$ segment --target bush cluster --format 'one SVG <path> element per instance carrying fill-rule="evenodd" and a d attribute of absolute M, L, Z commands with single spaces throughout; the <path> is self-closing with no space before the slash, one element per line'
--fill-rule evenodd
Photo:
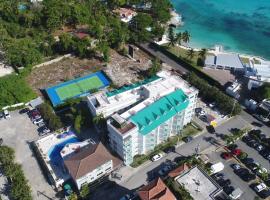
<path fill-rule="evenodd" d="M 199 89 L 199 94 L 202 98 L 203 99 L 208 102 L 216 102 L 218 108 L 220 112 L 227 115 L 227 114 L 236 115 L 240 113 L 242 109 L 239 103 L 235 102 L 235 100 L 225 94 L 217 88 L 208 84 L 208 82 L 200 78 L 194 73 L 191 73 L 187 75 L 186 79 L 189 83 L 193 85 L 198 89 Z"/>
<path fill-rule="evenodd" d="M 15 200 L 32 200 L 31 191 L 30 187 L 27 180 L 24 175 L 21 165 L 18 164 L 14 162 L 15 157 L 15 153 L 13 149 L 9 147 L 5 146 L 0 146 L 0 163 L 4 173 L 11 185 L 10 196 Z"/>
<path fill-rule="evenodd" d="M 46 122 L 49 128 L 54 131 L 63 127 L 63 125 L 60 118 L 55 114 L 51 106 L 47 103 L 44 103 L 39 106 L 39 109 L 42 116 Z"/>

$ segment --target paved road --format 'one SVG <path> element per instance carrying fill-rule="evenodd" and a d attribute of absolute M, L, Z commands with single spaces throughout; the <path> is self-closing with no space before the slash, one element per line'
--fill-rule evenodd
<path fill-rule="evenodd" d="M 159 58 L 162 62 L 166 63 L 171 66 L 175 68 L 180 70 L 181 72 L 186 73 L 188 72 L 188 70 L 175 61 L 164 54 L 160 51 L 156 49 L 151 48 L 151 47 L 150 43 L 142 43 L 138 44 L 138 46 L 147 51 L 151 54 Z"/>
<path fill-rule="evenodd" d="M 149 179 L 153 176 L 153 174 L 159 170 L 164 162 L 168 159 L 172 160 L 176 157 L 182 155 L 186 156 L 191 155 L 195 152 L 195 148 L 199 146 L 199 148 L 201 153 L 209 155 L 210 161 L 214 163 L 222 160 L 224 162 L 220 157 L 220 152 L 217 152 L 220 148 L 208 142 L 207 139 L 209 137 L 213 137 L 220 141 L 220 138 L 215 135 L 204 132 L 204 133 L 196 138 L 191 142 L 187 144 L 182 145 L 176 149 L 176 153 L 171 153 L 167 155 L 160 160 L 156 162 L 152 162 L 147 164 L 141 169 L 133 175 L 120 184 L 124 187 L 130 190 L 135 190 L 142 185 L 147 183 Z M 234 186 L 239 187 L 245 192 L 244 196 L 246 200 L 253 200 L 256 194 L 249 188 L 248 184 L 242 181 L 239 177 L 235 176 L 230 167 L 230 163 L 225 163 L 226 167 L 224 173 L 228 173 L 228 177 L 232 180 Z M 238 117 L 233 118 L 216 128 L 217 133 L 229 134 L 231 128 L 237 128 L 242 129 L 250 124 L 240 116 L 236 116 Z"/>

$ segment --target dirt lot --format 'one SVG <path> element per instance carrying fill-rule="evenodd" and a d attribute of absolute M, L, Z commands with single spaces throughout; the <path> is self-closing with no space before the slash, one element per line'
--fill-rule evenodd
<path fill-rule="evenodd" d="M 91 59 L 82 59 L 75 57 L 66 58 L 58 62 L 45 66 L 34 69 L 31 74 L 27 79 L 27 80 L 36 93 L 40 94 L 40 89 L 43 89 L 77 77 L 83 76 L 96 71 L 103 70 L 113 82 L 115 85 L 120 86 L 133 82 L 138 81 L 141 76 L 141 72 L 147 70 L 151 64 L 150 57 L 140 50 L 136 51 L 133 59 L 123 56 L 119 54 L 115 51 L 111 50 L 110 62 L 105 67 L 105 64 L 99 60 L 93 58 Z"/>
<path fill-rule="evenodd" d="M 77 77 L 85 75 L 98 70 L 102 69 L 102 64 L 99 60 L 95 59 L 81 59 L 74 57 L 70 57 L 72 58 L 66 58 L 56 63 L 34 69 L 31 74 L 27 79 L 27 80 L 32 88 L 39 94 L 41 89 L 47 88 L 47 87 L 55 85 L 65 81 L 73 79 Z"/>
<path fill-rule="evenodd" d="M 106 73 L 111 79 L 115 85 L 120 86 L 127 84 L 133 83 L 141 79 L 142 77 L 142 72 L 146 70 L 150 67 L 151 63 L 151 58 L 143 52 L 140 50 L 136 50 L 134 54 L 134 59 L 128 58 L 129 57 L 119 55 L 116 51 L 111 51 L 111 58 L 110 62 L 104 70 Z"/>

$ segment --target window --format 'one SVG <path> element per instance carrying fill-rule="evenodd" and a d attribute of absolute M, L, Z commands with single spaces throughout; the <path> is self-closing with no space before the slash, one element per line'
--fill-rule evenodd
<path fill-rule="evenodd" d="M 101 172 L 96 175 L 99 176 L 103 174 L 103 172 Z"/>
<path fill-rule="evenodd" d="M 111 169 L 111 167 L 110 167 L 105 170 L 106 171 L 112 170 Z"/>

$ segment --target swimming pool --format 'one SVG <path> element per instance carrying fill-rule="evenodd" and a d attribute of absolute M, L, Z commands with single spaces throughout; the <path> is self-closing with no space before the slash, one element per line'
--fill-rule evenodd
<path fill-rule="evenodd" d="M 78 138 L 76 137 L 72 137 L 54 146 L 52 146 L 48 152 L 48 155 L 52 163 L 56 165 L 60 164 L 62 162 L 62 158 L 60 153 L 62 149 L 63 149 L 66 144 L 74 143 L 79 142 L 80 142 Z"/>

